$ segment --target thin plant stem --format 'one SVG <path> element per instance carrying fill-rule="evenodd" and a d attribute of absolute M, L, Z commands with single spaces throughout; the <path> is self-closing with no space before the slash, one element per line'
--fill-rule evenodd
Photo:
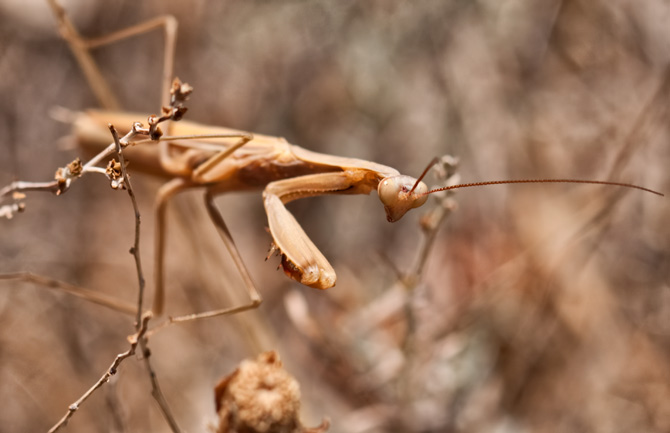
<path fill-rule="evenodd" d="M 136 199 L 126 168 L 125 160 L 123 155 L 121 143 L 117 132 L 114 126 L 110 124 L 108 126 L 113 137 L 119 161 L 124 184 L 132 203 L 135 217 L 135 231 L 134 244 L 130 251 L 134 258 L 139 285 L 136 316 L 137 318 L 136 326 L 139 327 L 140 319 L 142 315 L 145 284 L 145 280 L 142 269 L 140 253 L 140 235 L 141 217 Z"/>
<path fill-rule="evenodd" d="M 118 354 L 110 366 L 95 384 L 86 391 L 82 396 L 69 406 L 67 413 L 47 432 L 53 433 L 66 426 L 69 420 L 79 408 L 94 392 L 105 384 L 109 382 L 110 378 L 116 374 L 122 362 L 127 358 L 135 354 L 137 346 L 140 341 L 144 339 L 144 333 L 146 332 L 148 322 L 151 317 L 151 313 L 147 312 L 142 318 L 139 324 L 137 333 L 130 337 L 131 345 L 129 349 L 122 353 Z"/>
<path fill-rule="evenodd" d="M 140 233 L 141 217 L 137 203 L 128 174 L 123 156 L 121 141 L 114 126 L 110 124 L 108 126 L 112 135 L 118 156 L 124 185 L 131 199 L 135 216 L 135 235 L 134 244 L 130 252 L 134 257 L 138 279 L 139 286 L 137 307 L 138 327 L 140 322 L 139 318 L 142 317 L 142 311 L 145 283 L 145 279 L 143 275 L 140 254 Z M 152 395 L 158 404 L 166 421 L 174 433 L 181 433 L 181 430 L 163 394 L 158 382 L 157 376 L 150 362 L 150 351 L 148 348 L 148 340 L 143 334 L 140 342 L 145 366 L 152 386 Z"/>

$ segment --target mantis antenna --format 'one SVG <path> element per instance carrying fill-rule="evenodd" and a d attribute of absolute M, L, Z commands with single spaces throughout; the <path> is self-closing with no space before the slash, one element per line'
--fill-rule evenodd
<path fill-rule="evenodd" d="M 632 184 L 616 182 L 591 180 L 571 179 L 523 179 L 521 180 L 513 180 L 491 181 L 471 183 L 461 184 L 444 187 L 431 190 L 424 193 L 421 195 L 428 195 L 436 192 L 456 189 L 488 185 L 509 184 L 532 183 L 570 183 L 593 184 L 616 186 L 636 189 L 655 194 L 663 197 L 664 194 L 647 188 Z"/>
<path fill-rule="evenodd" d="M 412 188 L 409 192 L 409 194 L 412 194 L 417 187 L 428 172 L 434 165 L 438 163 L 439 159 L 440 158 L 436 157 L 431 160 L 417 180 Z M 428 194 L 433 191 L 430 191 L 425 194 L 426 195 Z"/>

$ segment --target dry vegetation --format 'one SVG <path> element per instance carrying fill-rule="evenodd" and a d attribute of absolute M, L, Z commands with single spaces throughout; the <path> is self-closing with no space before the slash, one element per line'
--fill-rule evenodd
<path fill-rule="evenodd" d="M 328 415 L 334 432 L 532 432 L 662 432 L 670 430 L 670 213 L 667 199 L 636 191 L 594 186 L 530 185 L 463 190 L 453 197 L 459 206 L 443 223 L 419 281 L 399 282 L 394 266 L 407 273 L 421 249 L 420 208 L 395 224 L 387 223 L 376 197 L 326 197 L 293 204 L 291 210 L 339 272 L 338 286 L 322 293 L 290 281 L 263 259 L 270 241 L 259 194 L 231 194 L 218 200 L 265 301 L 258 311 L 167 328 L 151 338 L 152 361 L 174 415 L 185 431 L 204 431 L 216 418 L 213 386 L 245 359 L 274 348 L 301 384 L 303 422 L 313 427 Z M 280 136 L 309 149 L 377 161 L 416 177 L 433 155 L 457 155 L 462 181 L 554 177 L 624 180 L 669 192 L 670 6 L 661 0 L 432 1 L 162 1 L 66 2 L 83 34 L 101 34 L 162 13 L 174 14 L 181 22 L 175 72 L 194 87 L 188 119 Z M 132 318 L 34 284 L 2 282 L 0 294 L 0 430 L 10 432 L 46 431 L 128 346 L 126 336 L 135 332 Z M 15 180 L 45 180 L 79 153 L 67 145 L 69 128 L 48 116 L 54 105 L 78 111 L 96 104 L 42 1 L 0 2 L 0 186 Z M 84 179 L 64 196 L 29 194 L 25 213 L 0 222 L 0 272 L 32 271 L 135 302 L 137 283 L 132 256 L 134 219 L 128 195 L 111 190 L 103 178 Z M 168 315 L 224 307 L 241 296 L 236 274 L 207 219 L 198 193 L 187 193 L 170 208 Z M 142 363 L 128 358 L 110 382 L 95 393 L 72 418 L 67 431 L 170 431 L 151 395 L 151 386 Z M 161 38 L 155 35 L 100 50 L 96 55 L 127 108 L 145 115 L 158 109 Z M 161 181 L 134 172 L 130 168 L 143 217 L 143 260 L 148 269 L 152 260 L 152 197 Z"/>

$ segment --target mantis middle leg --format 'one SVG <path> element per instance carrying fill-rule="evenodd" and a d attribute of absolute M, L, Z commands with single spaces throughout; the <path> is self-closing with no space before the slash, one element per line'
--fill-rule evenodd
<path fill-rule="evenodd" d="M 220 212 L 217 208 L 213 200 L 215 195 L 208 189 L 205 194 L 205 205 L 209 215 L 217 230 L 239 272 L 250 300 L 248 304 L 205 312 L 175 317 L 170 320 L 173 322 L 195 320 L 219 316 L 232 314 L 256 308 L 261 304 L 262 299 L 237 248 L 230 232 Z"/>
<path fill-rule="evenodd" d="M 242 278 L 246 290 L 250 298 L 251 302 L 245 305 L 176 317 L 171 319 L 172 322 L 194 320 L 231 314 L 259 307 L 262 299 L 253 282 L 223 218 L 213 202 L 214 194 L 207 188 L 205 195 L 205 205 L 209 215 L 232 258 Z M 196 186 L 198 186 L 182 179 L 176 179 L 164 185 L 160 190 L 157 197 L 156 206 L 155 271 L 156 288 L 154 298 L 153 312 L 160 315 L 163 311 L 165 294 L 164 283 L 164 269 L 166 214 L 166 205 L 169 199 L 178 193 Z"/>

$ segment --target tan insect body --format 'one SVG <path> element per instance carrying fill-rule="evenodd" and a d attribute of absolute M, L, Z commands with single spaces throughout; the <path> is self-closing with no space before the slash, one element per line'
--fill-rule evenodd
<path fill-rule="evenodd" d="M 382 201 L 389 221 L 397 221 L 410 209 L 426 202 L 427 186 L 421 181 L 415 191 L 409 192 L 416 182 L 415 178 L 401 175 L 393 168 L 365 160 L 335 156 L 313 152 L 289 143 L 282 138 L 256 134 L 232 153 L 214 164 L 208 163 L 223 152 L 239 144 L 241 137 L 248 133 L 228 128 L 201 125 L 193 122 L 181 121 L 171 125 L 171 136 L 208 135 L 226 135 L 230 137 L 205 139 L 187 142 L 178 140 L 162 142 L 160 146 L 143 144 L 127 149 L 126 154 L 136 168 L 167 177 L 176 177 L 182 180 L 179 189 L 204 186 L 213 194 L 235 191 L 263 189 L 264 206 L 268 217 L 268 225 L 276 247 L 282 253 L 282 269 L 290 277 L 309 287 L 325 289 L 335 286 L 337 276 L 331 265 L 305 233 L 299 224 L 284 205 L 294 200 L 328 194 L 367 194 L 376 189 Z M 75 124 L 75 134 L 83 147 L 98 151 L 108 145 L 109 139 L 105 133 L 108 122 L 117 125 L 130 125 L 142 115 L 94 110 L 81 113 Z M 158 299 L 162 302 L 162 277 L 163 271 L 162 260 L 156 269 Z M 157 253 L 162 256 L 163 244 L 159 244 Z"/>

